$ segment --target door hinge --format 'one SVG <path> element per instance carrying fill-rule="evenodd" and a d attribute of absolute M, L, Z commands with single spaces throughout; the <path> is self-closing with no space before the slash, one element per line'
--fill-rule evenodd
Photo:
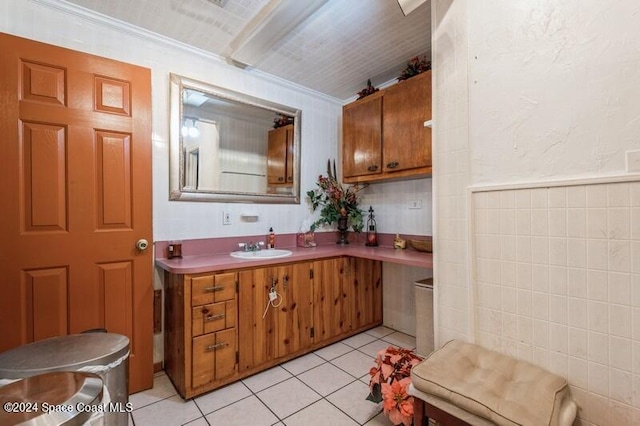
<path fill-rule="evenodd" d="M 310 327 L 310 337 L 313 338 L 315 337 L 315 334 L 314 327 Z"/>
<path fill-rule="evenodd" d="M 239 282 L 237 279 L 235 282 L 236 293 L 240 292 L 239 291 Z"/>
<path fill-rule="evenodd" d="M 313 279 L 314 277 L 314 270 L 312 269 L 310 269 L 309 272 L 310 279 Z"/>

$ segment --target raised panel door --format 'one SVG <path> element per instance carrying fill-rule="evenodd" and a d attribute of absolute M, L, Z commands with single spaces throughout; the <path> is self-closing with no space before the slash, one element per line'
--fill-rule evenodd
<path fill-rule="evenodd" d="M 153 381 L 153 316 L 152 252 L 135 250 L 138 239 L 151 240 L 151 75 L 148 69 L 0 33 L 0 132 L 3 142 L 0 170 L 3 182 L 0 197 L 5 204 L 0 224 L 3 246 L 0 253 L 0 273 L 3 282 L 0 309 L 7 318 L 0 323 L 0 352 L 41 338 L 99 328 L 125 335 L 130 339 L 130 392 L 151 388 Z"/>

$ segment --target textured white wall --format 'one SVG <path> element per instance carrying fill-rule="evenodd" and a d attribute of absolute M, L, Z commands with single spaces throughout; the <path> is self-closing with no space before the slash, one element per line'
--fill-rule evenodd
<path fill-rule="evenodd" d="M 594 0 L 552 1 L 503 1 L 435 0 L 432 4 L 435 83 L 434 122 L 436 157 L 434 183 L 434 231 L 437 319 L 440 345 L 450 337 L 467 338 L 537 363 L 568 377 L 581 405 L 579 425 L 628 425 L 640 423 L 640 347 L 635 340 L 640 330 L 640 312 L 637 307 L 636 244 L 622 241 L 620 230 L 634 223 L 633 192 L 621 198 L 620 184 L 593 185 L 618 194 L 611 199 L 601 197 L 593 206 L 585 197 L 584 235 L 578 235 L 580 208 L 572 194 L 576 191 L 590 192 L 586 184 L 575 189 L 517 189 L 477 196 L 478 209 L 470 216 L 470 197 L 460 195 L 466 186 L 505 185 L 587 179 L 604 181 L 625 173 L 625 151 L 639 149 L 640 139 L 640 33 L 636 24 L 640 4 L 631 0 L 604 2 Z M 512 237 L 505 227 L 514 226 L 516 244 L 509 247 Z M 467 307 L 454 297 L 471 297 Z"/>
<path fill-rule="evenodd" d="M 568 177 L 601 176 L 625 172 L 625 151 L 640 149 L 640 33 L 638 26 L 640 3 L 630 0 L 607 2 L 596 0 L 580 0 L 562 1 L 543 0 L 534 2 L 487 0 L 469 3 L 469 110 L 472 183 L 476 184 L 544 180 Z"/>

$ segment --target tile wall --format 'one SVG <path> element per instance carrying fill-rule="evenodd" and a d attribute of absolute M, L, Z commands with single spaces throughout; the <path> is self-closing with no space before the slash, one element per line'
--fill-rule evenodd
<path fill-rule="evenodd" d="M 495 190 L 474 190 L 471 196 L 473 225 L 475 282 L 475 339 L 479 344 L 537 364 L 568 379 L 572 393 L 580 405 L 579 424 L 608 425 L 625 425 L 640 424 L 640 182 L 633 181 Z"/>
<path fill-rule="evenodd" d="M 469 144 L 468 65 L 468 47 L 466 2 L 447 0 L 432 1 L 433 88 L 433 138 L 432 145 L 434 170 L 433 177 L 433 196 L 434 289 L 435 344 L 437 348 L 452 339 L 470 340 L 471 309 L 470 300 L 468 230 L 467 188 L 470 183 Z"/>

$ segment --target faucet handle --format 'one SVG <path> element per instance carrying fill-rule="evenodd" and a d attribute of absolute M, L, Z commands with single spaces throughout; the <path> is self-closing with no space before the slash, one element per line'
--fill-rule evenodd
<path fill-rule="evenodd" d="M 246 243 L 238 243 L 238 247 L 243 250 L 246 250 Z"/>
<path fill-rule="evenodd" d="M 260 247 L 264 247 L 265 245 L 266 244 L 262 241 L 258 242 L 258 244 Z"/>

